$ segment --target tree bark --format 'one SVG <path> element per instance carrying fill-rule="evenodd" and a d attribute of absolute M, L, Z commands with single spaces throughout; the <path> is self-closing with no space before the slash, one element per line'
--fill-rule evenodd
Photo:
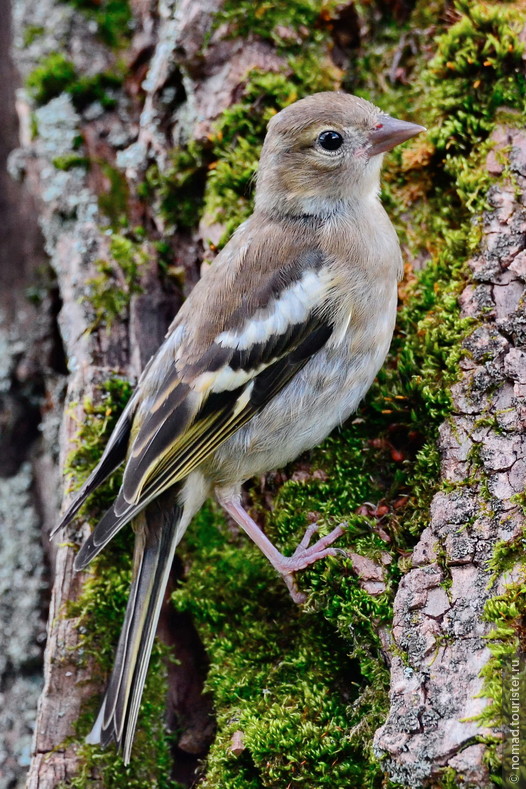
<path fill-rule="evenodd" d="M 461 296 L 462 316 L 477 320 L 477 329 L 464 341 L 469 354 L 461 361 L 462 373 L 453 390 L 453 413 L 440 430 L 441 473 L 454 490 L 437 493 L 431 505 L 430 520 L 412 554 L 412 569 L 403 577 L 394 603 L 393 644 L 409 656 L 410 669 L 394 650 L 391 668 L 391 708 L 387 722 L 376 732 L 375 747 L 390 761 L 389 774 L 402 783 L 436 777 L 442 768 L 454 768 L 472 786 L 490 785 L 488 766 L 483 760 L 485 745 L 477 739 L 494 733 L 477 719 L 489 701 L 484 696 L 482 671 L 491 658 L 487 640 L 492 627 L 484 618 L 484 607 L 491 598 L 502 593 L 513 580 L 521 577 L 521 560 L 499 577 L 492 568 L 491 560 L 496 544 L 514 544 L 524 531 L 524 513 L 517 498 L 523 492 L 526 473 L 525 394 L 526 369 L 524 300 L 526 267 L 525 239 L 526 133 L 511 127 L 499 127 L 493 135 L 495 146 L 486 163 L 489 172 L 502 178 L 488 193 L 489 210 L 484 214 L 483 235 L 479 254 L 470 261 L 471 279 Z M 506 165 L 510 168 L 508 177 L 503 177 Z M 446 577 L 451 587 L 443 588 Z"/>
<path fill-rule="evenodd" d="M 103 404 L 102 386 L 111 375 L 136 380 L 206 260 L 212 258 L 231 214 L 211 211 L 206 191 L 233 148 L 245 144 L 245 129 L 220 159 L 217 122 L 242 100 L 253 73 L 290 78 L 290 93 L 309 90 L 313 60 L 306 59 L 310 37 L 330 30 L 318 53 L 325 89 L 351 85 L 358 55 L 385 45 L 381 20 L 405 21 L 414 4 L 377 3 L 369 16 L 351 4 L 322 8 L 312 30 L 290 16 L 268 36 L 245 32 L 219 11 L 233 7 L 221 0 L 133 0 L 131 34 L 121 29 L 117 48 L 103 41 L 101 19 L 89 4 L 78 4 L 13 0 L 14 60 L 23 81 L 58 52 L 74 65 L 78 78 L 93 80 L 81 96 L 78 81 L 35 98 L 35 90 L 18 93 L 19 142 L 9 161 L 10 172 L 24 185 L 6 184 L 0 209 L 9 232 L 1 258 L 21 262 L 0 267 L 0 346 L 8 346 L 8 383 L 0 417 L 9 427 L 0 471 L 26 508 L 31 545 L 14 551 L 36 551 L 30 596 L 34 629 L 25 637 L 33 657 L 41 624 L 43 561 L 34 532 L 48 534 L 56 517 L 57 466 L 64 467 L 76 444 L 79 427 L 91 419 L 90 406 Z M 489 562 L 498 544 L 515 545 L 524 527 L 524 514 L 516 497 L 523 492 L 526 451 L 524 433 L 526 358 L 524 329 L 526 134 L 509 123 L 498 127 L 485 169 L 494 177 L 479 250 L 469 263 L 469 280 L 460 298 L 462 315 L 476 321 L 476 330 L 466 337 L 449 418 L 441 426 L 439 439 L 441 484 L 436 479 L 428 523 L 413 549 L 395 597 L 392 630 L 379 628 L 391 676 L 389 711 L 374 737 L 376 780 L 393 780 L 404 786 L 440 786 L 445 769 L 454 774 L 457 786 L 493 786 L 486 758 L 489 741 L 502 735 L 490 719 L 477 719 L 489 706 L 480 672 L 491 663 L 485 605 L 520 575 L 519 564 L 495 576 Z M 95 655 L 85 654 L 84 619 L 71 613 L 71 603 L 81 600 L 91 575 L 72 573 L 74 550 L 89 528 L 84 520 L 52 550 L 52 589 L 42 691 L 26 789 L 106 785 L 103 770 L 87 760 L 75 730 L 80 716 L 103 686 Z M 167 601 L 160 629 L 180 663 L 169 666 L 168 721 L 178 731 L 172 776 L 187 786 L 208 782 L 206 765 L 197 780 L 194 773 L 214 737 L 211 699 L 201 693 L 208 660 L 190 615 L 175 613 Z M 424 32 L 414 27 L 402 39 L 379 84 L 409 81 L 430 58 L 436 26 L 446 24 L 438 12 Z M 59 288 L 43 295 L 44 308 L 35 313 L 22 296 L 35 277 L 35 225 L 32 212 L 36 203 L 44 244 Z M 353 577 L 371 597 L 386 593 L 385 572 L 399 558 L 387 535 L 385 567 L 350 548 Z M 235 730 L 228 758 L 238 759 L 252 778 L 260 768 L 243 731 Z M 16 785 L 26 765 L 13 748 L 3 764 L 0 788 Z M 159 179 L 167 173 L 179 185 L 171 204 L 162 187 L 147 191 L 148 177 Z M 260 497 L 259 508 L 272 510 L 280 477 L 274 476 Z M 2 675 L 2 689 L 25 670 L 13 658 Z M 307 482 L 314 478 L 301 464 L 280 479 Z M 225 738 L 239 710 L 229 716 L 219 710 L 218 731 Z M 180 181 L 189 165 L 179 154 L 198 149 L 189 181 Z M 187 194 L 196 198 L 191 222 L 180 218 Z M 422 181 L 433 180 L 436 163 L 430 155 L 423 165 Z M 250 786 L 272 786 L 273 773 L 258 772 Z M 306 64 L 301 88 L 290 55 L 294 47 L 295 57 Z M 119 264 L 114 244 L 128 241 L 126 263 Z M 416 234 L 418 217 L 409 206 L 403 220 Z M 398 504 L 419 493 L 408 491 L 387 510 L 396 522 Z M 14 686 L 6 707 L 17 705 L 22 692 Z M 28 381 L 38 390 L 35 397 L 19 396 Z M 327 786 L 305 772 L 305 786 Z M 66 357 L 69 366 L 65 398 L 61 393 Z M 106 297 L 117 292 L 126 296 L 117 307 Z M 269 10 L 257 3 L 254 26 Z M 223 196 L 227 205 L 239 199 L 234 188 Z M 126 60 L 121 84 L 107 78 L 120 70 Z M 39 417 L 44 436 L 33 451 Z M 188 559 L 175 568 L 174 579 L 187 571 Z M 9 745 L 12 722 L 0 720 Z M 383 536 L 381 503 L 373 510 Z M 169 786 L 166 774 L 147 785 Z M 11 90 L 14 78 L 10 73 L 0 85 Z M 32 429 L 20 440 L 20 422 Z M 321 469 L 315 478 L 323 484 L 328 475 Z M 366 67 L 361 86 L 373 80 Z M 20 464 L 30 456 L 33 471 Z M 265 86 L 255 104 L 266 101 Z"/>
<path fill-rule="evenodd" d="M 40 537 L 41 528 L 56 519 L 59 501 L 48 494 L 44 502 L 39 495 L 39 480 L 44 477 L 50 490 L 57 486 L 58 471 L 53 453 L 47 451 L 44 435 L 57 437 L 53 419 L 41 419 L 39 406 L 46 386 L 50 404 L 54 401 L 60 403 L 62 360 L 54 329 L 56 291 L 48 286 L 50 277 L 38 227 L 36 206 L 30 191 L 12 180 L 6 170 L 7 155 L 18 143 L 15 103 L 16 74 L 10 55 L 10 3 L 3 0 L 0 5 L 0 168 L 0 599 L 0 783 L 2 789 L 22 786 L 31 756 L 31 742 L 38 698 L 42 685 L 42 668 L 47 612 L 48 561 Z M 29 291 L 40 300 L 38 308 L 26 297 Z"/>
<path fill-rule="evenodd" d="M 134 5 L 136 27 L 129 53 L 130 81 L 143 79 L 145 71 L 140 60 L 148 56 L 149 68 L 141 111 L 121 92 L 115 110 L 104 114 L 95 103 L 91 113 L 78 114 L 69 96 L 63 93 L 34 111 L 39 134 L 11 156 L 10 171 L 30 184 L 39 203 L 39 214 L 46 247 L 60 287 L 61 307 L 58 320 L 70 368 L 60 440 L 61 467 L 73 448 L 79 424 L 85 419 L 81 403 L 100 399 L 98 388 L 111 370 L 134 380 L 160 343 L 181 299 L 177 290 L 167 294 L 159 284 L 155 250 L 148 246 L 149 261 L 141 272 L 141 294 L 131 299 L 128 317 L 116 319 L 110 329 L 92 330 L 93 314 L 86 296 L 98 273 L 97 262 L 110 257 L 105 219 L 97 208 L 97 194 L 109 187 L 97 163 L 104 161 L 121 165 L 132 188 L 152 158 L 165 168 L 172 139 L 201 139 L 211 132 L 211 121 L 230 105 L 246 74 L 255 68 L 265 71 L 282 69 L 284 63 L 264 41 L 223 41 L 219 36 L 208 43 L 206 60 L 201 55 L 218 3 L 180 3 L 175 14 L 165 6 L 153 10 L 140 1 Z M 58 547 L 54 560 L 54 580 L 49 616 L 51 626 L 45 652 L 44 681 L 35 731 L 34 755 L 27 781 L 27 789 L 47 789 L 70 781 L 80 770 L 76 744 L 66 744 L 85 703 L 99 689 L 92 682 L 93 662 L 79 662 L 76 657 L 83 644 L 76 619 L 64 615 L 67 604 L 78 597 L 83 579 L 72 571 L 73 552 L 69 544 Z M 77 69 L 90 74 L 115 68 L 115 55 L 102 45 L 87 21 L 71 7 L 48 2 L 39 5 L 16 3 L 17 38 L 47 20 L 45 37 L 29 47 L 17 47 L 17 64 L 25 77 L 46 51 L 61 47 L 66 39 Z M 182 680 L 171 670 L 172 693 L 187 722 L 180 756 L 199 754 L 210 735 L 209 702 L 194 698 L 201 682 L 187 654 L 190 647 L 193 660 L 203 658 L 191 627 L 181 628 L 181 618 L 176 651 L 186 671 Z M 203 238 L 200 232 L 176 236 L 177 265 L 186 271 L 188 283 L 197 280 L 196 268 L 203 254 Z M 165 129 L 167 108 L 162 94 L 172 80 L 180 81 L 179 66 L 183 72 L 184 92 L 190 94 L 179 109 L 182 120 Z M 93 164 L 88 173 L 80 167 L 59 171 L 53 165 L 60 158 L 71 154 L 75 136 L 81 134 Z M 31 109 L 22 96 L 19 109 L 22 134 L 27 132 Z M 127 210 L 139 219 L 142 209 L 131 200 Z M 154 224 L 163 221 L 154 214 L 146 218 Z M 99 785 L 100 779 L 92 774 L 90 786 Z M 129 85 L 132 96 L 139 86 Z"/>

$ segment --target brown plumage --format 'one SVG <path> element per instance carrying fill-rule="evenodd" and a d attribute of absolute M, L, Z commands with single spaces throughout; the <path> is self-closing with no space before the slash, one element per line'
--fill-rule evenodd
<path fill-rule="evenodd" d="M 201 279 L 175 319 L 161 348 L 148 364 L 100 462 L 64 516 L 59 528 L 71 521 L 88 494 L 124 461 L 124 481 L 115 502 L 77 554 L 75 567 L 82 570 L 122 526 L 133 520 L 136 530 L 135 573 L 113 671 L 100 713 L 87 741 L 106 744 L 114 740 L 129 761 L 145 677 L 162 600 L 175 549 L 194 514 L 212 492 L 283 576 L 295 601 L 302 601 L 293 573 L 335 551 L 331 546 L 343 530 L 339 527 L 309 547 L 315 528 L 310 527 L 292 557 L 283 557 L 241 507 L 239 490 L 244 479 L 282 466 L 316 444 L 355 409 L 372 382 L 387 353 L 395 321 L 397 284 L 402 268 L 397 236 L 378 198 L 382 152 L 422 131 L 422 127 L 392 119 L 364 100 L 341 93 L 322 93 L 303 99 L 272 118 L 261 156 L 254 213 L 237 231 Z"/>

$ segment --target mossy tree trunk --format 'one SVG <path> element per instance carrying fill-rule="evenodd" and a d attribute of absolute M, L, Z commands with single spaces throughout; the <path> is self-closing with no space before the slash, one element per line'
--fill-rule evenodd
<path fill-rule="evenodd" d="M 11 156 L 9 169 L 29 186 L 38 202 L 41 227 L 60 296 L 58 323 L 69 370 L 60 442 L 61 465 L 69 471 L 65 497 L 92 468 L 133 383 L 204 264 L 250 211 L 250 187 L 266 123 L 279 108 L 310 92 L 342 88 L 366 96 L 390 112 L 428 125 L 429 134 L 386 159 L 384 200 L 402 239 L 408 271 L 400 292 L 399 326 L 388 362 L 358 416 L 327 442 L 289 468 L 247 485 L 247 500 L 268 532 L 287 550 L 311 515 L 328 528 L 336 521 L 349 524 L 342 544 L 348 553 L 302 574 L 308 605 L 298 610 L 255 549 L 209 505 L 191 526 L 174 569 L 174 592 L 163 613 L 162 634 L 179 661 L 166 662 L 160 647 L 153 658 L 132 764 L 126 769 L 111 750 L 103 753 L 83 743 L 108 671 L 125 604 L 130 567 L 130 534 L 124 536 L 82 577 L 71 572 L 75 547 L 115 491 L 117 479 L 93 501 L 57 550 L 43 688 L 27 787 L 173 787 L 177 785 L 245 789 L 289 786 L 491 786 L 498 770 L 502 720 L 501 664 L 521 648 L 524 603 L 519 549 L 524 525 L 524 329 L 526 137 L 522 131 L 525 85 L 521 4 L 338 3 L 334 0 L 293 0 L 287 3 L 200 0 L 115 2 L 13 0 L 15 61 L 27 87 L 19 97 L 20 146 Z M 59 406 L 44 391 L 41 407 L 56 416 Z M 42 387 L 55 393 L 49 374 Z"/>

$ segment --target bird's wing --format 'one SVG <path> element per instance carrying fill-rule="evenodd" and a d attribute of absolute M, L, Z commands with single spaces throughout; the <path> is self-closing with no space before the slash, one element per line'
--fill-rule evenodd
<path fill-rule="evenodd" d="M 282 266 L 263 276 L 261 270 L 244 302 L 242 276 L 236 284 L 241 294 L 228 304 L 226 291 L 232 284 L 227 276 L 225 282 L 218 278 L 218 270 L 196 289 L 181 310 L 180 319 L 140 383 L 142 398 L 137 408 L 121 490 L 112 508 L 107 512 L 77 556 L 76 567 L 83 567 L 97 554 L 119 529 L 162 492 L 183 479 L 227 439 L 266 405 L 328 340 L 332 332 L 331 314 L 328 306 L 333 281 L 321 255 L 301 246 Z M 204 297 L 206 318 L 195 312 Z"/>
<path fill-rule="evenodd" d="M 99 462 L 76 495 L 59 522 L 50 534 L 50 538 L 71 522 L 90 494 L 100 486 L 121 464 L 125 460 L 132 426 L 134 412 L 137 398 L 133 396 L 122 413 L 112 433 Z"/>
<path fill-rule="evenodd" d="M 216 392 L 209 387 L 196 413 L 190 419 L 188 405 L 193 399 L 190 392 L 182 401 L 175 397 L 173 412 L 167 402 L 162 414 L 163 420 L 160 424 L 154 419 L 148 420 L 139 432 L 136 442 L 140 439 L 140 447 L 135 444 L 126 466 L 122 488 L 113 506 L 107 512 L 83 546 L 76 558 L 75 565 L 77 569 L 84 568 L 118 531 L 155 498 L 186 476 L 226 440 L 264 407 L 293 377 L 316 351 L 322 347 L 331 335 L 333 326 L 320 317 L 312 315 L 310 320 L 298 328 L 296 337 L 278 358 L 256 368 L 249 381 L 235 388 Z"/>
<path fill-rule="evenodd" d="M 168 404 L 162 414 L 153 416 L 141 428 L 126 467 L 122 491 L 124 500 L 128 506 L 134 506 L 146 497 L 150 500 L 172 484 L 187 476 L 206 457 L 267 404 L 301 368 L 310 356 L 322 347 L 332 333 L 332 326 L 320 316 L 311 313 L 305 323 L 289 328 L 288 337 L 275 336 L 272 343 L 280 346 L 274 353 L 267 345 L 251 352 L 250 366 L 233 369 L 231 360 L 214 373 L 206 373 L 206 389 L 201 395 L 199 407 L 184 431 L 180 432 L 181 420 L 172 425 L 171 419 L 164 418 L 166 413 L 172 413 Z M 192 399 L 190 395 L 176 408 L 187 408 Z M 241 383 L 235 387 L 237 375 Z"/>

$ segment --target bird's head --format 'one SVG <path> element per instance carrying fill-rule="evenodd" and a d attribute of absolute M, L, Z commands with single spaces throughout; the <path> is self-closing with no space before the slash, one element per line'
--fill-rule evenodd
<path fill-rule="evenodd" d="M 257 179 L 256 208 L 271 214 L 294 216 L 302 215 L 325 216 L 344 206 L 378 193 L 382 154 L 404 141 L 425 130 L 422 126 L 393 118 L 369 102 L 356 96 L 339 92 L 323 92 L 300 100 L 281 111 L 271 119 L 262 151 Z"/>

